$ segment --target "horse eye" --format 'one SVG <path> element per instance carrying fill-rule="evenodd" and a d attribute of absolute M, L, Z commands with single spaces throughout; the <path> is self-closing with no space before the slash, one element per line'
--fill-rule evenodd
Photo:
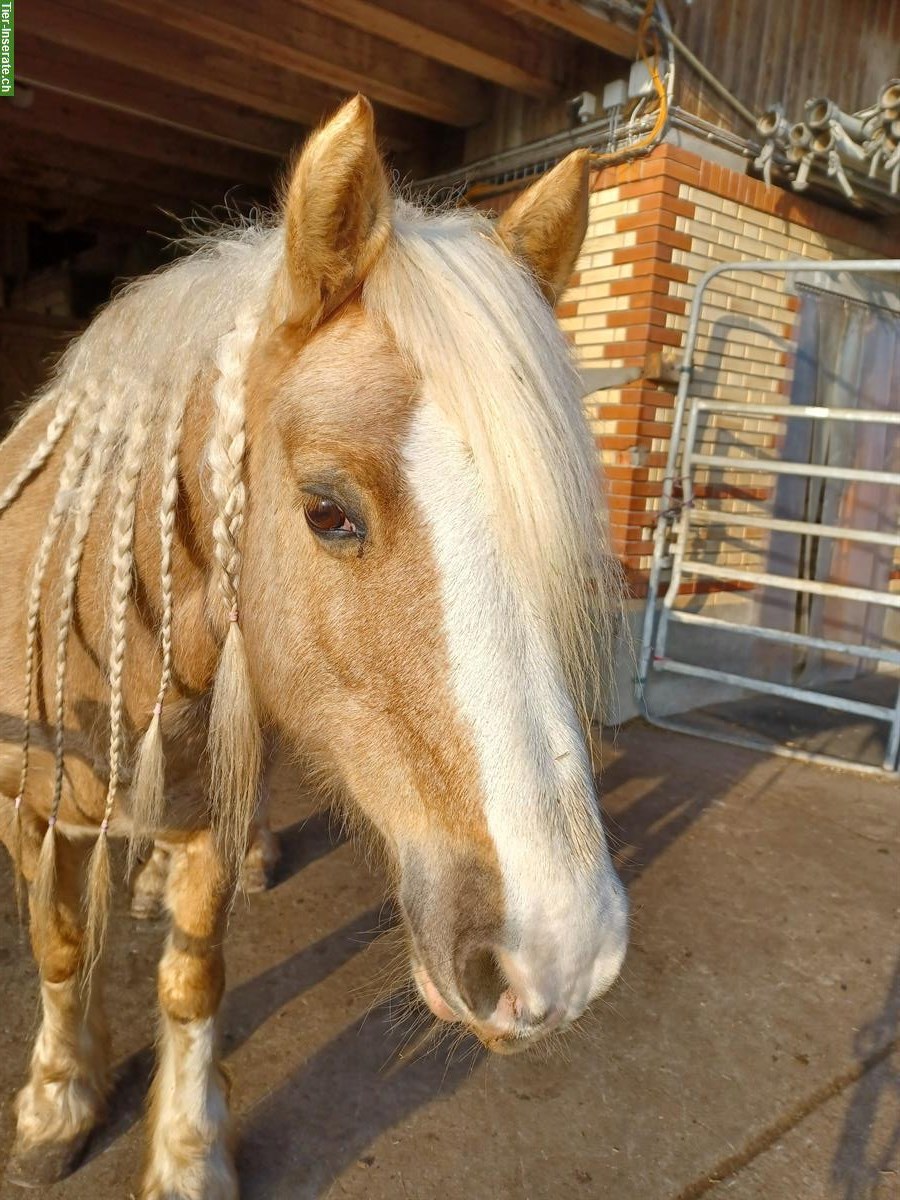
<path fill-rule="evenodd" d="M 345 533 L 351 535 L 357 533 L 356 528 L 348 518 L 343 509 L 333 500 L 323 497 L 311 497 L 305 507 L 305 517 L 308 525 L 315 532 L 323 534 Z"/>

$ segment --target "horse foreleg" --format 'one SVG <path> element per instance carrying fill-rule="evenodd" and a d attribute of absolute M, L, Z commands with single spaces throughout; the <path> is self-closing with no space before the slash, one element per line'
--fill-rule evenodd
<path fill-rule="evenodd" d="M 29 895 L 32 946 L 40 972 L 42 1020 L 32 1053 L 29 1080 L 16 1099 L 16 1141 L 6 1170 L 11 1182 L 32 1186 L 46 1185 L 68 1174 L 76 1166 L 87 1138 L 101 1116 L 109 1083 L 109 1040 L 101 1001 L 99 971 L 89 991 L 83 989 L 80 976 L 83 946 L 79 875 L 84 850 L 58 835 L 56 900 L 51 913 L 37 912 L 33 895 Z M 33 875 L 37 847 L 25 845 L 22 863 L 27 880 Z"/>
<path fill-rule="evenodd" d="M 151 1094 L 149 1155 L 142 1191 L 143 1200 L 235 1200 L 238 1190 L 232 1154 L 227 1080 L 217 1055 L 217 1015 L 224 988 L 223 926 L 230 889 L 211 834 L 203 832 L 173 850 L 165 898 L 173 924 L 159 968 L 159 999 L 162 1012 L 158 1067 Z"/>
<path fill-rule="evenodd" d="M 271 886 L 280 854 L 277 836 L 270 827 L 268 777 L 266 777 L 261 788 L 260 799 L 251 835 L 250 844 L 243 863 L 241 875 L 241 884 L 244 891 L 251 894 L 263 892 Z"/>
<path fill-rule="evenodd" d="M 163 911 L 164 899 L 170 864 L 170 852 L 168 848 L 156 841 L 153 846 L 151 855 L 136 872 L 132 891 L 131 913 L 134 918 L 145 920 L 155 918 Z"/>
<path fill-rule="evenodd" d="M 275 755 L 270 748 L 260 790 L 259 802 L 252 830 L 250 843 L 242 866 L 241 883 L 243 890 L 249 894 L 264 892 L 272 885 L 274 874 L 280 855 L 278 840 L 270 825 L 269 809 L 270 805 L 270 778 L 277 760 Z"/>
<path fill-rule="evenodd" d="M 242 868 L 241 883 L 243 890 L 249 894 L 261 893 L 270 887 L 279 857 L 278 838 L 269 826 L 267 813 L 261 804 L 260 813 L 253 828 L 251 840 Z M 144 920 L 156 918 L 162 912 L 170 864 L 170 849 L 157 841 L 151 855 L 136 873 L 132 892 L 131 913 L 134 918 Z"/>

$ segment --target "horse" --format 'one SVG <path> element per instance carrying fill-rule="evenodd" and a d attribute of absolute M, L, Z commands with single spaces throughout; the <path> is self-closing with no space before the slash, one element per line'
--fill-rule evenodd
<path fill-rule="evenodd" d="M 224 988 L 222 942 L 273 739 L 383 847 L 417 992 L 437 1019 L 462 1025 L 497 1053 L 520 1050 L 573 1023 L 619 974 L 627 942 L 627 901 L 610 856 L 599 811 L 588 734 L 598 682 L 609 678 L 621 583 L 608 543 L 601 474 L 570 349 L 553 316 L 587 229 L 590 155 L 578 149 L 537 180 L 496 222 L 476 210 L 419 206 L 393 189 L 377 144 L 371 105 L 355 97 L 311 135 L 287 176 L 278 214 L 214 232 L 161 271 L 127 286 L 92 320 L 3 445 L 0 466 L 2 724 L 0 810 L 39 970 L 42 1014 L 27 1081 L 16 1099 L 16 1136 L 7 1174 L 18 1183 L 50 1182 L 72 1170 L 103 1110 L 111 1076 L 100 970 L 111 884 L 109 839 L 166 845 L 165 905 L 172 923 L 158 968 L 160 1027 L 141 1192 L 144 1200 L 231 1200 L 238 1195 L 226 1078 L 217 1049 L 217 1015 Z"/>

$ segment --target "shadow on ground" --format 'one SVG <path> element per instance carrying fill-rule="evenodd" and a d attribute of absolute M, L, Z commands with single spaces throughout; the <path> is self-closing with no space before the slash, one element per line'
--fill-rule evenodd
<path fill-rule="evenodd" d="M 556 1200 L 562 1194 L 618 1200 L 674 1200 L 707 1179 L 728 1148 L 753 1145 L 753 1134 L 820 1082 L 836 1077 L 895 1035 L 900 1007 L 900 967 L 885 990 L 875 947 L 884 947 L 892 858 L 881 857 L 886 790 L 868 780 L 854 812 L 872 814 L 874 834 L 839 827 L 849 799 L 828 774 L 632 724 L 605 753 L 602 792 L 610 838 L 636 910 L 632 955 L 624 976 L 585 1041 L 570 1040 L 555 1059 L 486 1060 L 470 1042 L 454 1048 L 416 1044 L 416 1020 L 406 1014 L 407 994 L 396 989 L 389 944 L 378 936 L 391 922 L 380 882 L 367 873 L 321 815 L 298 821 L 294 787 L 285 775 L 274 792 L 273 819 L 281 828 L 282 859 L 272 891 L 235 911 L 228 947 L 230 987 L 223 1011 L 223 1050 L 234 1075 L 244 1200 L 315 1200 L 341 1196 L 399 1200 Z M 152 1066 L 152 982 L 162 929 L 130 928 L 120 898 L 112 948 L 111 1014 L 129 1021 L 108 1124 L 94 1138 L 83 1168 L 52 1192 L 55 1200 L 87 1200 L 116 1195 L 139 1171 L 142 1106 Z M 852 1084 L 840 1136 L 820 1148 L 828 1200 L 870 1200 L 864 1181 L 883 1177 L 896 1157 L 900 1126 L 873 1144 L 870 1131 L 897 1099 L 898 1075 L 865 1073 Z M 34 974 L 16 966 L 0 1038 L 0 1080 L 8 1097 L 21 1080 L 33 1016 Z M 872 919 L 856 930 L 847 896 L 872 888 Z M 370 1007 L 362 994 L 373 975 L 387 978 L 389 999 Z M 1 951 L 11 960 L 11 888 L 4 889 Z"/>
<path fill-rule="evenodd" d="M 895 1187 L 900 1192 L 900 1059 L 889 1060 L 885 1052 L 900 1037 L 900 958 L 898 958 L 883 1007 L 875 1017 L 860 1028 L 854 1040 L 854 1055 L 861 1065 L 886 1063 L 882 1070 L 867 1070 L 853 1087 L 831 1166 L 831 1176 L 843 1200 L 867 1200 L 878 1195 L 880 1188 Z M 886 1129 L 878 1129 L 880 1120 L 886 1124 Z M 876 1128 L 881 1136 L 875 1137 Z"/>

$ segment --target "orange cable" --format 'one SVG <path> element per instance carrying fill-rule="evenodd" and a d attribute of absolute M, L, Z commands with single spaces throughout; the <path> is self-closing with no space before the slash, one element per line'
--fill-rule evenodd
<path fill-rule="evenodd" d="M 668 114 L 668 98 L 657 68 L 660 52 L 659 38 L 653 30 L 651 53 L 648 53 L 648 38 L 656 0 L 647 0 L 637 31 L 637 42 L 642 60 L 646 66 L 658 98 L 657 116 L 652 129 L 643 138 L 618 150 L 607 152 L 592 151 L 590 157 L 592 164 L 608 164 L 629 157 L 653 144 L 664 127 Z M 488 183 L 475 184 L 464 192 L 466 200 L 477 199 L 479 195 L 487 194 L 494 195 L 521 186 L 522 180 L 512 180 L 506 185 L 495 185 Z"/>
<path fill-rule="evenodd" d="M 657 116 L 652 129 L 640 140 L 618 150 L 603 153 L 591 152 L 591 161 L 596 164 L 617 161 L 645 148 L 653 144 L 664 127 L 668 114 L 668 98 L 657 68 L 660 52 L 659 39 L 654 29 L 652 36 L 652 59 L 647 50 L 648 34 L 653 17 L 655 0 L 648 0 L 638 26 L 637 37 L 641 58 L 646 66 L 659 101 Z"/>

